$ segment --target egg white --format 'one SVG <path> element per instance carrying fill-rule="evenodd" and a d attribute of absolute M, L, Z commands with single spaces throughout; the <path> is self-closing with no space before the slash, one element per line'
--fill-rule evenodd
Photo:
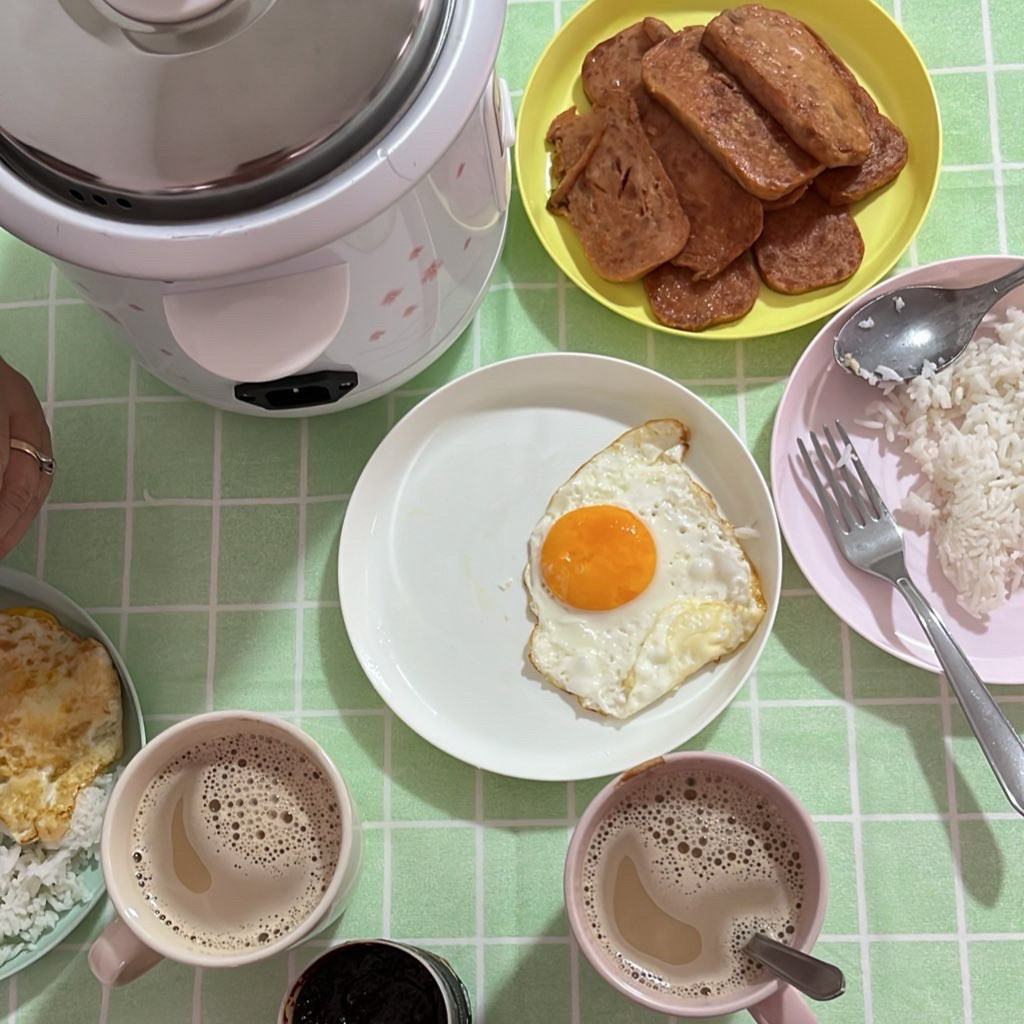
<path fill-rule="evenodd" d="M 529 659 L 546 680 L 576 697 L 583 708 L 619 718 L 627 718 L 671 691 L 700 668 L 735 649 L 753 634 L 766 610 L 757 574 L 710 494 L 695 481 L 683 463 L 688 446 L 687 427 L 677 420 L 652 420 L 629 431 L 585 463 L 553 496 L 529 539 L 529 559 L 524 574 L 531 612 L 537 621 L 529 641 Z M 656 545 L 656 568 L 649 586 L 633 600 L 609 611 L 574 610 L 555 597 L 543 582 L 540 560 L 542 544 L 553 522 L 574 509 L 599 504 L 617 505 L 629 510 L 645 524 Z"/>

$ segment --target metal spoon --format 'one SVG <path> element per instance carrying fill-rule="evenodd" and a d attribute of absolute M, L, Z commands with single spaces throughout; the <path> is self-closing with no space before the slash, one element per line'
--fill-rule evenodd
<path fill-rule="evenodd" d="M 822 1001 L 834 999 L 845 992 L 845 978 L 839 968 L 802 951 L 779 942 L 762 933 L 755 932 L 744 948 L 744 952 L 763 965 L 779 977 L 812 999 Z"/>
<path fill-rule="evenodd" d="M 858 309 L 840 329 L 835 338 L 834 355 L 837 363 L 848 372 L 875 373 L 877 367 L 886 366 L 905 381 L 921 374 L 927 360 L 941 369 L 956 361 L 963 353 L 979 324 L 998 299 L 1024 282 L 1024 265 L 1007 274 L 982 285 L 956 289 L 933 286 L 910 286 L 894 289 L 876 297 Z"/>

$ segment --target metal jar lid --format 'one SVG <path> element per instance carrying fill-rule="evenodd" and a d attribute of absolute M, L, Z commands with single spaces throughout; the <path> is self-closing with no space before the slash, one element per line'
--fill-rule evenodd
<path fill-rule="evenodd" d="M 192 219 L 236 213 L 292 194 L 342 167 L 380 140 L 420 93 L 441 50 L 455 0 L 5 0 L 0 6 L 0 158 L 29 183 L 69 203 L 89 206 L 90 212 L 143 221 Z"/>

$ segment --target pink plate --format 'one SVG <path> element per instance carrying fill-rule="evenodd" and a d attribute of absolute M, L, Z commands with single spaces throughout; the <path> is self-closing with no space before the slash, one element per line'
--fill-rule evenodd
<path fill-rule="evenodd" d="M 850 627 L 873 644 L 907 662 L 930 671 L 940 671 L 937 660 L 905 601 L 890 585 L 848 565 L 835 546 L 797 452 L 796 439 L 838 418 L 844 423 L 866 467 L 889 507 L 895 511 L 916 480 L 915 464 L 887 447 L 883 434 L 855 424 L 877 393 L 866 383 L 840 369 L 833 360 L 834 335 L 839 326 L 869 299 L 901 285 L 922 284 L 969 286 L 997 277 L 1020 265 L 1020 257 L 980 256 L 947 260 L 907 271 L 875 286 L 832 318 L 812 341 L 794 368 L 779 404 L 771 441 L 771 478 L 773 495 L 782 532 L 800 569 L 818 594 Z M 1020 635 L 1024 614 L 1024 591 L 1018 591 L 1007 604 L 980 621 L 959 608 L 928 535 L 904 530 L 908 571 L 959 643 L 983 680 L 989 683 L 1024 683 Z M 994 313 L 1024 303 L 1024 288 L 1020 288 L 996 304 Z"/>

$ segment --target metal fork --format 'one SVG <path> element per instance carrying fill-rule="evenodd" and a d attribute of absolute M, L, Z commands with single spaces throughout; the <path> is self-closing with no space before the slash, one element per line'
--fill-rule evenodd
<path fill-rule="evenodd" d="M 1024 816 L 1024 744 L 932 607 L 910 578 L 905 565 L 902 534 L 868 474 L 841 423 L 837 420 L 834 425 L 845 447 L 842 453 L 828 427 L 821 428 L 831 455 L 831 460 L 814 432 L 809 437 L 832 496 L 831 500 L 803 440 L 798 438 L 798 448 L 838 548 L 851 565 L 890 582 L 904 596 L 923 629 L 935 653 L 988 762 L 1012 807 Z"/>

